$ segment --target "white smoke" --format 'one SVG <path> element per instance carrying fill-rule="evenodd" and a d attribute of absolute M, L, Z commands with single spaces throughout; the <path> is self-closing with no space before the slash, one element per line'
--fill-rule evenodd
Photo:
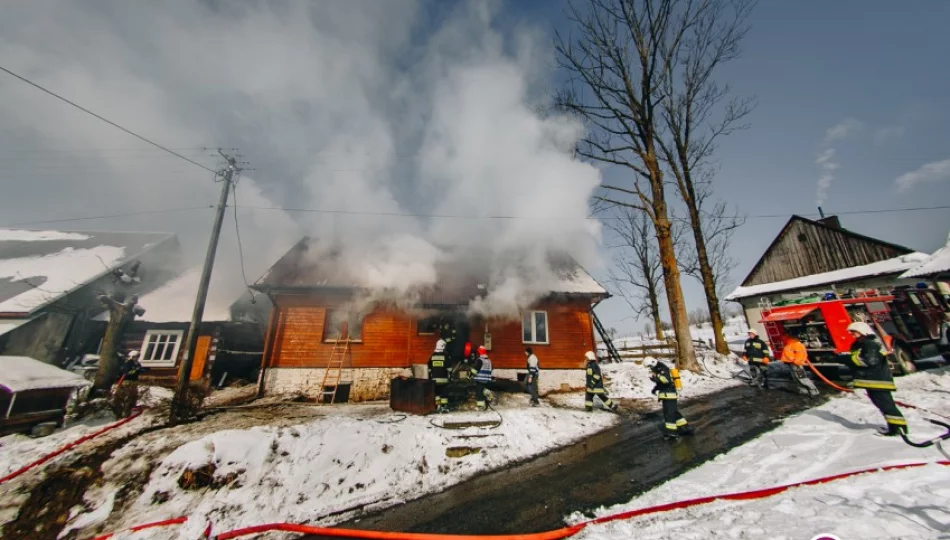
<path fill-rule="evenodd" d="M 193 3 L 168 4 L 12 2 L 0 22 L 0 45 L 8 66 L 114 120 L 211 166 L 218 162 L 202 146 L 238 147 L 255 170 L 246 172 L 237 192 L 248 278 L 254 280 L 304 234 L 315 239 L 317 261 L 338 250 L 347 276 L 399 296 L 436 283 L 439 262 L 459 259 L 491 277 L 491 290 L 473 308 L 481 313 L 511 316 L 547 290 L 555 278 L 548 264 L 549 252 L 566 252 L 589 268 L 598 266 L 599 224 L 587 218 L 589 197 L 599 182 L 599 171 L 572 158 L 571 150 L 583 127 L 569 118 L 538 112 L 546 109 L 545 90 L 551 87 L 550 37 L 528 27 L 503 32 L 494 25 L 500 3 L 472 1 L 447 12 L 443 2 L 392 1 L 383 2 Z M 25 159 L 14 163 L 23 182 L 11 187 L 0 208 L 10 223 L 127 210 L 214 204 L 218 187 L 210 174 L 152 149 L 10 78 L 0 78 L 0 145 L 17 152 L 43 156 L 42 166 Z M 141 216 L 95 223 L 97 228 L 177 231 L 194 262 L 204 253 L 211 210 Z M 232 222 L 225 229 L 215 276 L 243 286 Z M 288 213 L 260 208 L 277 206 L 301 211 Z M 73 203 L 81 198 L 91 202 L 79 211 Z M 74 151 L 54 155 L 51 148 Z"/>

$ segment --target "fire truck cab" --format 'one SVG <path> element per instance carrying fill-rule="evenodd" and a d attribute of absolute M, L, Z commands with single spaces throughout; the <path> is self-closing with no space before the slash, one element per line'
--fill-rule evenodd
<path fill-rule="evenodd" d="M 916 371 L 915 361 L 925 356 L 926 350 L 934 347 L 946 357 L 950 355 L 950 350 L 941 344 L 940 332 L 950 317 L 950 309 L 938 291 L 927 287 L 898 287 L 888 291 L 875 290 L 853 291 L 839 295 L 833 291 L 784 305 L 764 306 L 762 322 L 766 329 L 771 346 L 777 356 L 781 354 L 784 336 L 789 335 L 798 338 L 807 348 L 810 361 L 827 376 L 848 380 L 851 372 L 841 363 L 834 360 L 837 355 L 848 353 L 854 340 L 847 331 L 847 326 L 855 321 L 867 321 L 876 332 L 887 350 L 893 373 L 900 375 Z"/>

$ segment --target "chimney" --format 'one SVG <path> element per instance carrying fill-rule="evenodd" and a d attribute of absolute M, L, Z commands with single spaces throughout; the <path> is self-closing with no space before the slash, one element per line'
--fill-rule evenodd
<path fill-rule="evenodd" d="M 842 229 L 840 221 L 838 216 L 834 216 L 823 217 L 817 221 L 820 223 L 831 228 L 838 229 Z"/>

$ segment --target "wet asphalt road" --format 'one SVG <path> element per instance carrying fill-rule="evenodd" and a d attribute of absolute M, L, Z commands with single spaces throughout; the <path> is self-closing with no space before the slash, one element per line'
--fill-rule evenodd
<path fill-rule="evenodd" d="M 696 430 L 696 435 L 674 442 L 664 441 L 660 428 L 661 418 L 658 412 L 627 418 L 618 426 L 595 435 L 584 441 L 520 464 L 471 479 L 446 490 L 339 525 L 343 528 L 457 534 L 505 534 L 539 532 L 563 526 L 563 517 L 574 511 L 587 511 L 601 506 L 623 502 L 774 427 L 777 419 L 823 402 L 824 398 L 808 398 L 781 391 L 761 391 L 746 387 L 735 387 L 707 396 L 700 401 L 681 403 L 681 411 Z"/>

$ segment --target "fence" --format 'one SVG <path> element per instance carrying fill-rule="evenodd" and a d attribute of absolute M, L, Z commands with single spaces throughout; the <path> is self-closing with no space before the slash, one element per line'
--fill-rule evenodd
<path fill-rule="evenodd" d="M 618 346 L 617 349 L 623 359 L 641 360 L 649 357 L 658 358 L 677 358 L 676 345 L 676 341 L 673 337 L 665 339 L 658 343 L 649 344 L 645 343 L 633 346 Z M 697 348 L 712 348 L 712 345 L 700 340 L 693 340 L 694 344 Z"/>

